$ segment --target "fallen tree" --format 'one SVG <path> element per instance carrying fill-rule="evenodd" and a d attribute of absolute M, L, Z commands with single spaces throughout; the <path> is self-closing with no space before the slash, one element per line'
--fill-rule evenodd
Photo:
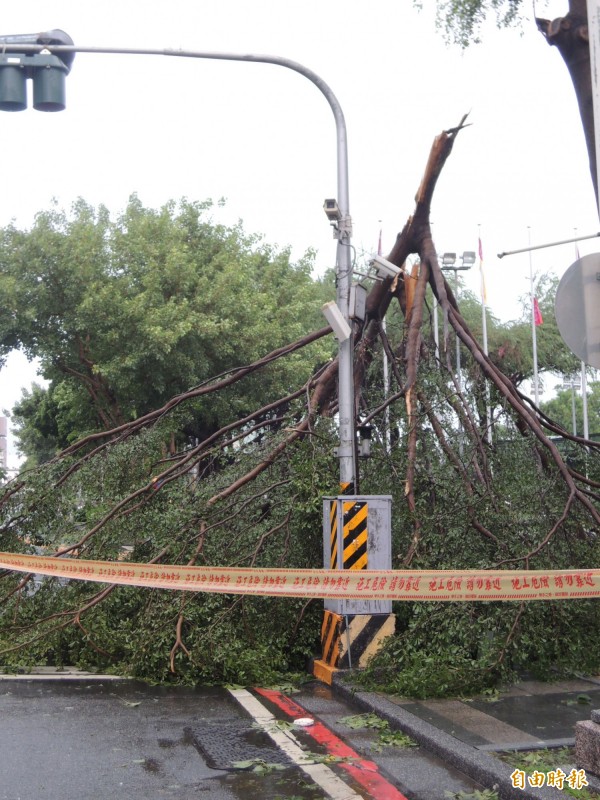
<path fill-rule="evenodd" d="M 501 358 L 486 355 L 465 320 L 439 265 L 429 223 L 431 197 L 464 122 L 435 137 L 414 208 L 387 258 L 402 269 L 398 278 L 375 281 L 369 291 L 365 320 L 354 324 L 354 374 L 357 417 L 375 426 L 378 443 L 361 476 L 361 492 L 394 496 L 394 565 L 417 568 L 584 567 L 597 563 L 600 495 L 599 445 L 566 433 L 541 413 L 500 368 Z M 331 359 L 300 385 L 196 441 L 170 450 L 164 446 L 194 418 L 196 403 L 216 395 L 226 404 L 230 389 L 248 377 L 275 371 L 280 360 L 330 333 L 326 327 L 245 366 L 232 369 L 174 397 L 159 409 L 76 442 L 45 466 L 8 484 L 1 502 L 0 550 L 40 548 L 74 557 L 229 566 L 313 566 L 321 560 L 321 497 L 336 493 L 335 431 L 337 360 Z M 298 666 L 307 655 L 318 651 L 320 603 L 225 596 L 180 597 L 175 593 L 109 587 L 100 591 L 73 580 L 68 585 L 5 574 L 0 655 L 8 663 L 74 660 L 87 665 L 114 665 L 146 678 L 253 681 Z M 435 673 L 443 676 L 441 692 L 493 682 L 507 670 L 538 663 L 540 669 L 593 666 L 594 657 L 575 636 L 568 648 L 559 648 L 555 638 L 575 627 L 590 631 L 598 625 L 588 603 L 569 606 L 509 604 L 510 614 L 492 604 L 447 606 L 402 604 L 397 636 L 381 659 L 380 676 L 405 675 L 399 689 L 419 693 L 429 672 L 420 663 L 427 652 L 435 655 Z M 381 385 L 379 362 L 384 351 L 390 360 L 395 386 L 388 394 Z M 458 381 L 452 358 L 454 335 L 462 342 L 466 382 Z M 431 305 L 433 298 L 442 312 L 443 332 L 438 353 L 433 336 Z M 382 320 L 396 319 L 386 332 Z M 452 662 L 449 675 L 439 666 Z"/>

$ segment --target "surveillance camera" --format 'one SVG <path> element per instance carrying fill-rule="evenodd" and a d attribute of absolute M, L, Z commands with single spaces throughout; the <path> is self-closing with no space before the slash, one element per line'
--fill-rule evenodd
<path fill-rule="evenodd" d="M 385 278 L 389 277 L 394 278 L 402 272 L 401 268 L 379 255 L 374 255 L 370 263 L 371 266 L 375 268 L 379 276 Z"/>
<path fill-rule="evenodd" d="M 323 207 L 327 217 L 330 222 L 336 222 L 342 220 L 342 215 L 337 203 L 336 199 L 325 199 Z"/>
<path fill-rule="evenodd" d="M 346 320 L 343 316 L 339 308 L 335 302 L 331 301 L 322 306 L 322 311 L 326 319 L 330 325 L 335 335 L 339 342 L 343 342 L 349 338 L 352 332 L 351 328 Z"/>

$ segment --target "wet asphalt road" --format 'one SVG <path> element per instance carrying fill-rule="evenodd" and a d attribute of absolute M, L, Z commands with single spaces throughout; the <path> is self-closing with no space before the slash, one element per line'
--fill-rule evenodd
<path fill-rule="evenodd" d="M 208 797 L 223 800 L 238 797 L 227 784 L 227 776 L 206 766 L 193 744 L 190 725 L 196 720 L 235 712 L 220 693 L 179 688 L 175 691 L 158 687 L 148 687 L 128 682 L 49 682 L 24 680 L 0 682 L 0 742 L 1 764 L 0 797 L 4 800 L 59 800 L 88 800 Z"/>
<path fill-rule="evenodd" d="M 0 800 L 157 800 L 161 798 L 232 800 L 323 800 L 325 795 L 296 767 L 277 768 L 264 774 L 223 767 L 214 760 L 226 759 L 230 742 L 239 745 L 256 739 L 247 713 L 225 689 L 153 687 L 131 681 L 94 680 L 46 680 L 24 677 L 18 680 L 0 680 Z M 383 774 L 411 800 L 447 798 L 447 792 L 472 791 L 477 786 L 419 749 L 384 748 L 380 753 L 371 749 L 377 734 L 373 731 L 353 731 L 339 723 L 341 718 L 358 713 L 352 706 L 332 696 L 331 689 L 315 682 L 305 687 L 294 699 L 362 754 L 378 763 Z M 202 750 L 198 742 L 207 741 L 206 731 L 214 731 L 214 741 L 219 743 L 214 755 Z M 344 781 L 364 798 L 370 796 L 345 776 Z M 268 763 L 276 762 L 273 745 L 264 760 Z M 312 753 L 318 750 L 312 741 L 307 747 Z M 233 757 L 244 758 L 243 747 Z"/>

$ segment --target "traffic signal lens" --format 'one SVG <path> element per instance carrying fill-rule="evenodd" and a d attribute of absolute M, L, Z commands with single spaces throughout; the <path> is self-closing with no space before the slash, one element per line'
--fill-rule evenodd
<path fill-rule="evenodd" d="M 37 110 L 49 112 L 63 111 L 66 106 L 65 72 L 59 68 L 47 66 L 34 69 L 33 80 L 33 107 Z"/>
<path fill-rule="evenodd" d="M 20 66 L 15 66 L 3 65 L 0 71 L 0 111 L 21 111 L 27 108 L 26 75 L 26 71 Z"/>

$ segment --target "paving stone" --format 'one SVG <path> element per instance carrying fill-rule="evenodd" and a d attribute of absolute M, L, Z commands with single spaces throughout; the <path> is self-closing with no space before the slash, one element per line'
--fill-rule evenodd
<path fill-rule="evenodd" d="M 587 772 L 593 773 L 597 776 L 600 776 L 600 725 L 590 720 L 578 722 L 575 728 L 575 757 L 578 768 L 583 769 Z"/>
<path fill-rule="evenodd" d="M 540 737 L 527 733 L 511 724 L 495 717 L 487 709 L 483 711 L 466 702 L 448 700 L 450 701 L 432 701 L 424 702 L 423 705 L 434 710 L 439 714 L 445 716 L 460 727 L 478 735 L 487 743 L 494 744 L 506 744 L 518 741 L 532 743 L 538 742 Z"/>

